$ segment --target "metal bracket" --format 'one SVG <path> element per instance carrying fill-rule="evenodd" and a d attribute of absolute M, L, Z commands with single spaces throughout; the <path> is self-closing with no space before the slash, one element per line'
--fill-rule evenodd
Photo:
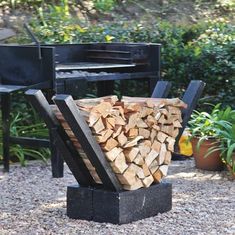
<path fill-rule="evenodd" d="M 28 34 L 32 40 L 38 47 L 38 55 L 40 61 L 42 58 L 41 50 L 41 46 L 39 40 L 38 40 L 30 29 L 28 25 L 29 24 L 24 23 L 24 27 L 26 30 Z"/>

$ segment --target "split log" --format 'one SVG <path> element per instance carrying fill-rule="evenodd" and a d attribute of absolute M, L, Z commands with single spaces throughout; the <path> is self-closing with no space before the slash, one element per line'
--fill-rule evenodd
<path fill-rule="evenodd" d="M 140 128 L 139 129 L 139 136 L 143 136 L 144 139 L 148 139 L 150 135 L 150 131 L 148 129 Z"/>
<path fill-rule="evenodd" d="M 139 132 L 138 128 L 130 128 L 127 132 L 127 137 L 132 138 L 137 137 Z"/>
<path fill-rule="evenodd" d="M 137 145 L 138 141 L 144 138 L 142 136 L 138 136 L 132 140 L 127 142 L 123 147 L 126 148 L 132 147 Z"/>
<path fill-rule="evenodd" d="M 116 125 L 114 129 L 114 133 L 113 133 L 112 137 L 115 138 L 119 135 L 120 135 L 120 134 L 122 130 L 122 126 Z"/>
<path fill-rule="evenodd" d="M 145 176 L 144 172 L 142 168 L 132 163 L 133 164 L 130 164 L 128 169 L 129 169 L 135 172 L 135 174 L 139 177 L 137 178 L 144 179 L 145 177 Z"/>
<path fill-rule="evenodd" d="M 98 121 L 101 116 L 102 115 L 95 112 L 90 112 L 89 118 L 88 121 L 90 127 L 94 126 L 94 124 Z"/>
<path fill-rule="evenodd" d="M 139 153 L 139 148 L 135 147 L 127 149 L 124 149 L 124 154 L 126 158 L 126 161 L 129 162 L 133 162 L 135 158 L 136 158 L 138 153 Z"/>
<path fill-rule="evenodd" d="M 143 180 L 142 180 L 144 187 L 149 187 L 154 181 L 154 179 L 152 175 L 150 175 L 147 177 Z"/>
<path fill-rule="evenodd" d="M 115 127 L 115 118 L 111 117 L 107 117 L 105 120 L 105 124 L 106 128 L 110 129 L 114 129 Z"/>
<path fill-rule="evenodd" d="M 155 173 L 158 168 L 159 168 L 159 164 L 158 164 L 157 160 L 154 160 L 149 167 L 149 169 L 152 175 L 153 173 L 154 175 L 154 171 Z"/>
<path fill-rule="evenodd" d="M 168 152 L 166 153 L 165 158 L 163 164 L 168 165 L 169 165 L 171 161 L 172 155 L 170 151 L 166 151 Z"/>
<path fill-rule="evenodd" d="M 166 177 L 168 170 L 168 165 L 161 165 L 159 168 L 159 169 L 164 177 L 165 175 Z"/>
<path fill-rule="evenodd" d="M 178 119 L 173 122 L 173 126 L 176 128 L 181 128 L 182 126 L 179 120 Z"/>
<path fill-rule="evenodd" d="M 138 119 L 137 122 L 137 127 L 140 128 L 148 128 L 148 126 L 142 119 Z"/>
<path fill-rule="evenodd" d="M 171 151 L 172 152 L 174 152 L 175 139 L 171 137 L 167 137 L 166 141 L 167 143 L 167 149 Z"/>
<path fill-rule="evenodd" d="M 99 118 L 98 120 L 92 127 L 94 130 L 96 134 L 98 134 L 103 130 L 105 129 L 104 122 L 103 124 L 102 118 Z"/>
<path fill-rule="evenodd" d="M 147 156 L 151 150 L 151 148 L 150 147 L 143 144 L 139 145 L 139 147 L 140 154 L 143 158 L 147 157 Z"/>
<path fill-rule="evenodd" d="M 109 152 L 110 151 L 116 147 L 117 145 L 118 147 L 118 142 L 113 138 L 109 138 L 105 144 L 100 146 L 102 147 L 101 148 L 104 150 Z"/>
<path fill-rule="evenodd" d="M 166 146 L 163 142 L 161 145 L 161 147 L 160 152 L 157 159 L 158 165 L 164 164 L 162 163 L 164 162 L 167 151 Z"/>
<path fill-rule="evenodd" d="M 153 175 L 154 181 L 158 183 L 160 183 L 163 176 L 162 171 L 161 173 L 160 169 L 156 170 L 156 171 Z"/>
<path fill-rule="evenodd" d="M 156 159 L 159 154 L 160 153 L 156 152 L 153 148 L 150 153 L 146 156 L 145 161 L 146 165 L 149 166 L 150 166 L 152 162 Z"/>
<path fill-rule="evenodd" d="M 168 136 L 168 135 L 162 132 L 158 132 L 157 137 L 158 140 L 162 143 L 165 141 Z"/>
<path fill-rule="evenodd" d="M 125 137 L 124 132 L 121 132 L 119 136 L 117 138 L 120 146 L 122 146 L 126 144 L 128 140 L 126 136 Z"/>
<path fill-rule="evenodd" d="M 157 131 L 154 129 L 153 130 L 152 128 L 151 133 L 150 135 L 151 143 L 153 143 L 157 135 Z"/>
<path fill-rule="evenodd" d="M 121 174 L 128 168 L 128 164 L 127 166 L 125 159 L 125 156 L 122 151 L 116 158 L 112 163 L 111 161 L 111 166 L 114 172 L 120 174 Z"/>
<path fill-rule="evenodd" d="M 139 154 L 138 153 L 135 159 L 134 158 L 134 163 L 140 166 L 142 166 L 144 163 L 144 158 Z"/>
<path fill-rule="evenodd" d="M 119 154 L 123 151 L 122 148 L 118 148 L 116 147 L 114 148 L 108 152 L 105 153 L 106 156 L 109 161 L 114 161 Z"/>
<path fill-rule="evenodd" d="M 151 173 L 146 163 L 145 162 L 142 166 L 142 167 L 145 177 L 149 176 Z"/>
<path fill-rule="evenodd" d="M 123 126 L 127 124 L 126 123 L 124 119 L 120 116 L 116 116 L 115 119 L 115 125 L 119 125 Z"/>
<path fill-rule="evenodd" d="M 95 136 L 98 143 L 103 143 L 107 141 L 112 135 L 113 134 L 113 130 L 109 129 L 107 129 L 105 130 L 101 132 L 100 131 L 100 135 Z"/>
<path fill-rule="evenodd" d="M 130 186 L 131 185 L 135 184 L 136 180 L 136 174 L 132 169 L 128 168 L 127 169 L 123 174 L 118 174 L 116 175 L 121 184 L 128 185 Z"/>
<path fill-rule="evenodd" d="M 156 140 L 155 139 L 151 147 L 153 149 L 157 152 L 159 153 L 161 148 L 161 143 Z"/>
<path fill-rule="evenodd" d="M 136 180 L 136 182 L 134 184 L 130 185 L 123 185 L 123 188 L 126 190 L 136 190 L 144 186 L 143 185 L 143 184 L 141 180 L 140 179 Z"/>

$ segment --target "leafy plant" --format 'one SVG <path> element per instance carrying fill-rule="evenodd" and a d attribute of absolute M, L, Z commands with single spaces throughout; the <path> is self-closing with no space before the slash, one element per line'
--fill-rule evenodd
<path fill-rule="evenodd" d="M 11 115 L 10 134 L 12 136 L 21 137 L 44 138 L 48 138 L 48 131 L 45 124 L 41 120 L 38 115 L 24 99 L 21 93 L 12 97 L 13 100 L 11 109 L 12 109 Z M 50 155 L 50 150 L 47 148 L 31 149 L 33 148 L 17 145 L 10 145 L 10 152 L 11 160 L 18 160 L 23 167 L 27 164 L 28 159 L 34 159 L 41 160 L 46 162 Z M 2 156 L 3 148 L 2 142 L 1 140 L 0 149 L 0 160 L 2 160 Z M 2 126 L 1 128 L 2 123 L 0 123 L 0 137 L 2 140 Z"/>
<path fill-rule="evenodd" d="M 189 122 L 189 127 L 192 137 L 195 137 L 199 139 L 198 143 L 197 144 L 197 149 L 198 151 L 200 147 L 203 142 L 207 139 L 213 138 L 219 140 L 218 133 L 220 131 L 226 130 L 226 129 L 230 128 L 230 123 L 235 121 L 235 110 L 232 110 L 231 107 L 223 108 L 222 109 L 221 104 L 217 104 L 210 113 L 206 112 L 200 112 L 195 110 L 191 117 L 190 121 Z M 211 152 L 211 148 L 206 155 L 205 157 L 209 155 Z"/>
<path fill-rule="evenodd" d="M 94 6 L 95 8 L 101 12 L 103 12 L 101 11 L 107 12 L 113 9 L 114 5 L 115 7 L 116 0 L 93 0 Z"/>
<path fill-rule="evenodd" d="M 221 143 L 219 147 L 220 152 L 221 150 L 221 155 L 222 159 L 231 169 L 234 175 L 235 173 L 235 123 L 232 124 L 220 130 L 218 130 L 217 139 L 218 137 Z"/>
<path fill-rule="evenodd" d="M 235 110 L 232 110 L 231 107 L 227 107 L 225 110 L 218 113 L 218 119 L 219 119 L 214 127 L 215 138 L 217 138 L 220 142 L 219 146 L 214 146 L 210 148 L 209 149 L 207 155 L 219 150 L 221 154 L 221 157 L 224 163 L 230 168 L 234 175 L 235 173 Z"/>
<path fill-rule="evenodd" d="M 219 17 L 217 20 L 200 23 L 190 26 L 175 26 L 164 21 L 160 21 L 151 25 L 147 25 L 143 22 L 127 21 L 120 20 L 114 23 L 107 22 L 102 24 L 91 24 L 88 22 L 82 22 L 77 18 L 69 14 L 65 14 L 64 8 L 64 4 L 50 6 L 46 12 L 42 7 L 38 16 L 31 21 L 31 27 L 42 43 L 75 43 L 98 42 L 143 42 L 162 43 L 161 56 L 161 75 L 163 79 L 172 81 L 173 85 L 172 96 L 180 96 L 183 91 L 182 87 L 186 87 L 190 80 L 197 79 L 203 80 L 208 84 L 204 92 L 205 96 L 203 102 L 207 102 L 215 104 L 220 102 L 234 106 L 235 95 L 233 89 L 235 85 L 235 65 L 233 59 L 235 56 L 235 48 L 234 44 L 235 36 L 235 27 L 225 19 Z"/>

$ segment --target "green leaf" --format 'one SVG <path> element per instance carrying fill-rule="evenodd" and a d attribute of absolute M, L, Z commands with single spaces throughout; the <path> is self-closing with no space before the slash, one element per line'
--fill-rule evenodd
<path fill-rule="evenodd" d="M 216 146 L 209 148 L 206 155 L 203 157 L 205 158 L 209 156 L 211 154 L 217 151 L 220 151 L 222 149 L 220 147 Z"/>
<path fill-rule="evenodd" d="M 204 136 L 200 138 L 197 143 L 196 147 L 196 151 L 199 152 L 201 144 L 209 137 L 206 136 Z"/>
<path fill-rule="evenodd" d="M 227 152 L 226 161 L 229 163 L 231 161 L 233 152 L 234 152 L 235 148 L 235 143 L 234 143 L 230 146 L 229 147 Z"/>

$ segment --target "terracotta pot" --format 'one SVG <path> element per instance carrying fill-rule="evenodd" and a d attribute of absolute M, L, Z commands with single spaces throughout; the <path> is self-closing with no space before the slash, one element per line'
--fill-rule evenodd
<path fill-rule="evenodd" d="M 206 158 L 204 157 L 207 153 L 209 148 L 217 145 L 218 147 L 219 143 L 214 139 L 209 139 L 204 141 L 200 146 L 199 152 L 198 150 L 197 152 L 196 147 L 199 139 L 197 138 L 193 138 L 192 140 L 193 154 L 195 161 L 196 168 L 204 170 L 215 171 L 219 171 L 223 170 L 224 166 L 223 162 L 221 161 L 220 152 L 221 151 L 216 151 L 208 155 Z"/>

